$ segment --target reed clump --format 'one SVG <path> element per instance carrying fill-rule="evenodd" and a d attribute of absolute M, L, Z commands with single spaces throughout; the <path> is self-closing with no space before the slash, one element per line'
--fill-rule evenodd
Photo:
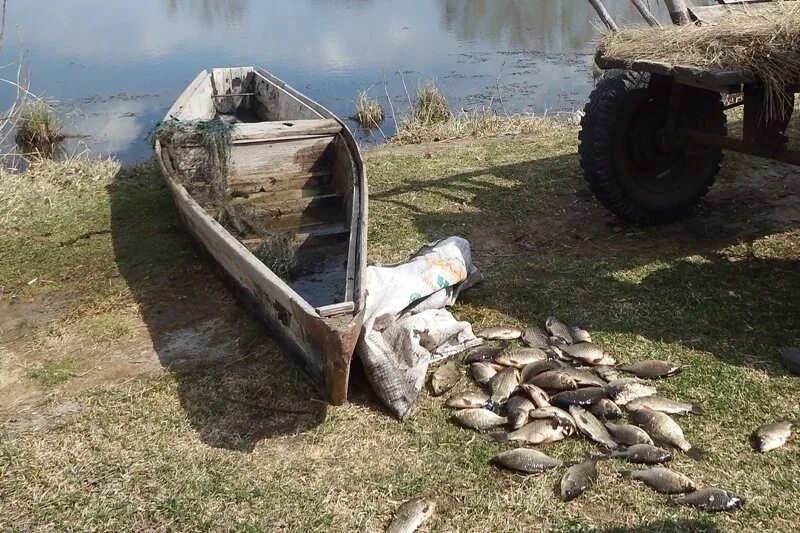
<path fill-rule="evenodd" d="M 367 129 L 371 129 L 377 127 L 385 118 L 384 110 L 378 101 L 370 97 L 367 91 L 361 91 L 358 95 L 356 101 L 356 113 L 354 118 L 360 126 Z"/>
<path fill-rule="evenodd" d="M 432 79 L 417 88 L 417 102 L 412 114 L 412 118 L 426 124 L 431 124 L 444 123 L 450 120 L 452 116 L 447 100 L 440 89 Z"/>
<path fill-rule="evenodd" d="M 64 139 L 61 120 L 53 107 L 45 101 L 39 100 L 26 104 L 20 109 L 16 129 L 16 138 L 18 145 L 38 151 L 51 152 L 54 146 Z"/>
<path fill-rule="evenodd" d="M 625 29 L 619 32 L 607 32 L 601 38 L 599 45 L 601 53 L 606 57 L 630 61 L 643 60 L 708 69 L 734 70 L 754 73 L 763 82 L 767 95 L 764 111 L 775 117 L 792 96 L 786 82 L 800 82 L 800 2 L 782 1 L 756 12 L 746 10 L 731 15 L 712 25 L 694 25 Z"/>

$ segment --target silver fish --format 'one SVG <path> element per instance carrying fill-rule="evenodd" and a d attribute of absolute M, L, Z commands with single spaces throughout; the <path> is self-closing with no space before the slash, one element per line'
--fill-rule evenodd
<path fill-rule="evenodd" d="M 681 366 L 670 362 L 651 359 L 635 363 L 620 366 L 619 369 L 625 372 L 631 373 L 640 378 L 647 379 L 655 379 L 673 376 L 681 371 Z"/>
<path fill-rule="evenodd" d="M 647 432 L 650 437 L 656 442 L 661 444 L 675 447 L 679 449 L 692 459 L 699 460 L 702 456 L 702 452 L 698 449 L 693 447 L 686 439 L 680 426 L 668 415 L 647 409 L 631 410 L 631 415 L 634 422 Z"/>
<path fill-rule="evenodd" d="M 618 443 L 622 445 L 630 446 L 638 444 L 643 444 L 654 445 L 653 441 L 647 433 L 642 429 L 636 426 L 628 424 L 615 424 L 606 422 L 606 427 L 614 440 Z"/>
<path fill-rule="evenodd" d="M 518 328 L 514 328 L 499 326 L 494 326 L 485 328 L 477 332 L 475 336 L 488 340 L 513 340 L 521 337 L 521 332 Z"/>
<path fill-rule="evenodd" d="M 490 364 L 479 362 L 470 364 L 470 372 L 473 379 L 477 384 L 484 387 L 488 385 L 490 380 L 498 373 Z"/>
<path fill-rule="evenodd" d="M 585 343 L 574 344 L 566 346 L 560 347 L 565 354 L 571 358 L 586 364 L 593 365 L 601 364 L 601 362 L 606 354 L 602 349 L 594 344 L 583 342 Z"/>
<path fill-rule="evenodd" d="M 607 388 L 611 391 L 612 399 L 619 405 L 624 405 L 640 397 L 656 395 L 657 391 L 655 387 L 643 383 L 637 380 L 628 378 L 620 378 L 609 383 Z"/>
<path fill-rule="evenodd" d="M 493 435 L 493 439 L 498 442 L 518 441 L 536 445 L 558 441 L 563 439 L 567 436 L 568 428 L 564 427 L 556 418 L 549 419 L 536 419 L 530 422 L 518 430 L 508 433 Z"/>
<path fill-rule="evenodd" d="M 501 371 L 491 378 L 489 385 L 491 393 L 491 401 L 495 403 L 504 403 L 519 386 L 519 373 L 514 367 L 508 367 Z"/>
<path fill-rule="evenodd" d="M 583 494 L 593 485 L 597 478 L 598 474 L 596 467 L 596 460 L 590 459 L 569 467 L 564 474 L 560 483 L 561 497 L 562 501 L 567 502 L 572 500 Z"/>
<path fill-rule="evenodd" d="M 496 356 L 503 351 L 503 348 L 495 346 L 482 345 L 470 350 L 465 357 L 463 362 L 466 364 L 471 364 L 477 362 L 482 362 L 491 361 Z"/>
<path fill-rule="evenodd" d="M 482 408 L 470 408 L 455 412 L 453 416 L 458 423 L 463 426 L 480 431 L 485 431 L 508 423 L 507 417 L 500 416 L 489 410 Z"/>
<path fill-rule="evenodd" d="M 549 456 L 537 450 L 526 448 L 518 448 L 506 451 L 498 454 L 491 459 L 490 463 L 502 468 L 526 474 L 539 474 L 559 467 L 563 465 L 563 461 Z"/>
<path fill-rule="evenodd" d="M 557 407 L 551 406 L 544 406 L 529 412 L 529 416 L 530 420 L 541 419 L 555 419 L 558 424 L 562 427 L 565 428 L 567 436 L 571 436 L 577 432 L 577 428 L 573 417 L 567 412 Z"/>
<path fill-rule="evenodd" d="M 559 370 L 553 370 L 544 372 L 535 376 L 530 379 L 530 383 L 531 383 L 547 391 L 556 391 L 573 390 L 578 388 L 578 386 L 574 379 Z"/>
<path fill-rule="evenodd" d="M 607 383 L 589 370 L 571 367 L 565 367 L 558 370 L 574 379 L 579 387 L 605 387 Z"/>
<path fill-rule="evenodd" d="M 596 416 L 599 420 L 612 420 L 621 418 L 623 415 L 622 410 L 612 401 L 610 399 L 604 398 L 597 403 L 588 407 L 589 412 Z"/>
<path fill-rule="evenodd" d="M 446 406 L 453 408 L 460 409 L 479 408 L 484 406 L 489 400 L 489 396 L 479 391 L 469 391 L 464 393 L 453 395 L 446 402 Z"/>
<path fill-rule="evenodd" d="M 547 360 L 547 354 L 539 348 L 512 348 L 497 355 L 493 360 L 497 363 L 506 366 L 511 366 L 520 369 L 531 363 Z"/>
<path fill-rule="evenodd" d="M 645 444 L 635 444 L 623 450 L 611 452 L 610 458 L 621 458 L 635 464 L 641 464 L 654 465 L 666 463 L 673 459 L 673 453 L 653 445 Z"/>
<path fill-rule="evenodd" d="M 791 436 L 792 424 L 787 421 L 773 423 L 764 425 L 756 429 L 752 437 L 752 444 L 757 451 L 764 453 L 783 446 Z"/>
<path fill-rule="evenodd" d="M 413 533 L 427 520 L 434 514 L 436 506 L 436 501 L 430 497 L 418 497 L 404 503 L 396 510 L 392 521 L 386 530 L 386 533 Z"/>
<path fill-rule="evenodd" d="M 545 407 L 550 405 L 550 398 L 548 394 L 540 388 L 532 384 L 526 383 L 519 386 L 530 399 L 537 409 L 538 408 Z"/>
<path fill-rule="evenodd" d="M 609 432 L 603 424 L 593 415 L 582 408 L 574 405 L 569 406 L 569 412 L 581 433 L 595 442 L 612 450 L 618 448 L 618 444 L 613 440 Z"/>
<path fill-rule="evenodd" d="M 574 341 L 569 327 L 561 321 L 555 316 L 549 316 L 546 320 L 545 326 L 548 332 L 555 337 L 567 344 L 572 344 Z"/>
<path fill-rule="evenodd" d="M 671 470 L 663 467 L 653 467 L 653 468 L 637 470 L 623 470 L 619 471 L 619 475 L 623 478 L 642 482 L 647 486 L 660 493 L 667 494 L 681 494 L 695 491 L 697 488 L 693 481 L 683 474 Z"/>
<path fill-rule="evenodd" d="M 670 502 L 679 505 L 688 505 L 698 507 L 705 510 L 718 512 L 739 509 L 745 504 L 744 499 L 726 490 L 715 488 L 703 488 L 682 496 L 671 499 Z"/>
<path fill-rule="evenodd" d="M 591 337 L 588 331 L 584 330 L 577 326 L 571 326 L 570 330 L 574 343 L 591 343 L 592 341 Z"/>
<path fill-rule="evenodd" d="M 592 371 L 598 375 L 599 377 L 607 382 L 610 382 L 618 379 L 623 376 L 614 366 L 610 365 L 597 365 L 592 368 Z"/>
<path fill-rule="evenodd" d="M 608 366 L 613 366 L 617 364 L 617 360 L 608 354 L 605 354 L 602 358 L 594 363 L 594 365 L 601 366 L 599 365 Z"/>
<path fill-rule="evenodd" d="M 438 367 L 434 372 L 431 378 L 431 388 L 433 396 L 440 396 L 454 387 L 461 378 L 461 372 L 457 361 L 450 361 Z"/>
<path fill-rule="evenodd" d="M 586 387 L 575 390 L 559 392 L 551 397 L 551 403 L 562 407 L 573 406 L 571 405 L 587 406 L 595 404 L 601 400 L 608 397 L 608 391 L 602 387 Z"/>
<path fill-rule="evenodd" d="M 548 338 L 540 328 L 536 326 L 528 326 L 522 331 L 521 340 L 528 346 L 534 348 L 546 348 L 548 345 Z"/>
<path fill-rule="evenodd" d="M 668 414 L 679 415 L 695 414 L 700 415 L 704 413 L 703 407 L 697 404 L 693 404 L 672 400 L 656 395 L 646 396 L 635 399 L 629 402 L 626 406 L 627 410 L 648 409 Z"/>
<path fill-rule="evenodd" d="M 528 382 L 535 376 L 550 370 L 562 368 L 561 364 L 555 361 L 549 360 L 545 361 L 539 361 L 528 364 L 521 370 L 521 382 Z"/>
<path fill-rule="evenodd" d="M 510 428 L 514 430 L 519 429 L 529 421 L 529 412 L 535 409 L 536 405 L 527 398 L 520 395 L 509 397 L 506 406 L 506 410 Z"/>

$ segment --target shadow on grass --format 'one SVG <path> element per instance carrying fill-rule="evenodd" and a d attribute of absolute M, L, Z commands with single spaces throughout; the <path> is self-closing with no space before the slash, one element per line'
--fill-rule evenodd
<path fill-rule="evenodd" d="M 654 522 L 649 522 L 640 526 L 613 526 L 588 530 L 594 533 L 649 533 L 653 532 L 668 533 L 715 533 L 720 531 L 719 527 L 709 519 L 701 519 L 697 520 L 689 519 L 667 519 Z"/>
<path fill-rule="evenodd" d="M 689 348 L 708 351 L 726 363 L 756 367 L 774 374 L 785 375 L 777 350 L 783 345 L 800 341 L 800 303 L 790 295 L 800 294 L 800 268 L 796 237 L 771 237 L 800 227 L 800 187 L 789 168 L 734 156 L 705 201 L 685 220 L 661 228 L 627 225 L 600 207 L 586 191 L 575 153 L 431 178 L 380 176 L 383 182 L 400 184 L 371 193 L 373 216 L 396 212 L 398 225 L 409 217 L 416 231 L 429 241 L 458 233 L 472 242 L 476 260 L 488 283 L 461 296 L 464 303 L 501 311 L 523 323 L 539 322 L 553 312 L 597 330 L 642 336 L 651 341 L 677 342 Z"/>
<path fill-rule="evenodd" d="M 250 452 L 262 439 L 308 431 L 326 420 L 326 405 L 315 399 L 317 393 L 275 340 L 268 337 L 267 328 L 238 306 L 213 272 L 214 266 L 184 230 L 160 172 L 152 166 L 121 169 L 110 188 L 112 235 L 117 264 L 134 295 L 160 361 L 176 382 L 179 399 L 189 421 L 203 441 L 211 446 Z"/>

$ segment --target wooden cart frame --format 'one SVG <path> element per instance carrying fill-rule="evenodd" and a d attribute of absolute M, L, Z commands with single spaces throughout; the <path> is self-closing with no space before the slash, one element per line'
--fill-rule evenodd
<path fill-rule="evenodd" d="M 631 73 L 646 76 L 646 88 L 662 100 L 662 107 L 668 107 L 650 140 L 655 139 L 661 153 L 693 150 L 706 152 L 709 163 L 696 175 L 697 186 L 688 187 L 683 195 L 673 195 L 672 204 L 664 198 L 660 204 L 655 194 L 643 194 L 638 198 L 620 198 L 625 194 L 624 181 L 636 178 L 619 178 L 620 185 L 615 190 L 609 168 L 602 168 L 604 156 L 602 146 L 614 147 L 610 143 L 596 142 L 590 146 L 593 129 L 587 127 L 603 108 L 597 102 L 615 90 L 609 83 L 599 83 L 585 111 L 581 151 L 582 163 L 587 180 L 598 199 L 613 211 L 629 220 L 650 224 L 666 223 L 680 217 L 704 195 L 718 170 L 722 149 L 775 160 L 800 166 L 800 151 L 788 149 L 786 131 L 794 109 L 794 98 L 775 103 L 783 107 L 770 115 L 764 113 L 766 94 L 762 82 L 752 72 L 703 69 L 689 66 L 671 65 L 648 60 L 628 61 L 604 56 L 601 50 L 595 58 L 597 66 L 606 72 L 604 76 L 628 76 L 627 85 L 639 83 Z M 769 8 L 769 2 L 754 0 L 739 1 L 717 0 L 719 6 L 687 7 L 684 0 L 664 0 L 674 24 L 711 24 L 737 10 L 746 9 L 756 11 Z M 729 136 L 724 125 L 724 110 L 743 105 L 742 137 Z M 696 127 L 686 126 L 686 112 L 719 113 L 722 117 L 719 126 L 713 117 Z M 599 0 L 589 0 L 609 29 L 615 32 L 618 28 Z M 652 25 L 659 24 L 641 0 L 632 0 L 646 21 Z M 800 92 L 800 80 L 785 80 L 787 93 Z M 741 95 L 726 105 L 722 105 L 719 95 Z M 641 134 L 641 130 L 615 131 L 620 137 Z M 640 144 L 632 158 L 636 159 L 651 148 Z M 617 86 L 615 98 L 625 98 L 621 86 Z M 611 164 L 613 157 L 607 157 L 604 164 Z M 639 201 L 642 205 L 624 205 Z M 694 105 L 690 100 L 704 100 Z M 611 134 L 611 130 L 597 133 Z"/>

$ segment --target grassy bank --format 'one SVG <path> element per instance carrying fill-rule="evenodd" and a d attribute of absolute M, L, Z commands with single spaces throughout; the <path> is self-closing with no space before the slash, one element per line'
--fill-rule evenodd
<path fill-rule="evenodd" d="M 594 203 L 581 182 L 574 125 L 537 129 L 536 136 L 381 149 L 366 155 L 370 185 L 370 256 L 378 262 L 398 261 L 429 240 L 456 234 L 469 238 L 487 282 L 463 295 L 455 314 L 478 325 L 540 323 L 551 312 L 590 328 L 597 342 L 625 362 L 657 355 L 689 366 L 662 386 L 667 395 L 706 405 L 707 415 L 681 420 L 689 440 L 705 450 L 708 458 L 698 464 L 680 456 L 673 467 L 704 485 L 722 485 L 748 498 L 744 511 L 718 516 L 665 505 L 664 497 L 615 478 L 621 463 L 603 462 L 599 484 L 585 496 L 565 506 L 553 497 L 557 474 L 534 477 L 509 476 L 491 468 L 486 461 L 502 448 L 450 423 L 442 401 L 423 394 L 407 423 L 388 418 L 356 374 L 349 406 L 325 409 L 278 345 L 227 295 L 180 225 L 158 172 L 149 166 L 122 169 L 111 163 L 36 166 L 24 176 L 1 178 L 0 211 L 9 221 L 0 226 L 0 320 L 8 333 L 0 341 L 3 425 L 0 429 L 0 524 L 13 531 L 213 530 L 218 531 L 381 531 L 399 502 L 424 491 L 441 499 L 429 531 L 794 531 L 800 510 L 800 440 L 767 455 L 754 454 L 746 435 L 760 423 L 798 414 L 797 379 L 786 375 L 778 360 L 779 346 L 800 343 L 800 238 L 795 170 L 732 155 L 707 201 L 691 219 L 661 229 L 623 225 Z M 555 457 L 575 457 L 595 448 L 575 440 L 542 447 Z"/>

